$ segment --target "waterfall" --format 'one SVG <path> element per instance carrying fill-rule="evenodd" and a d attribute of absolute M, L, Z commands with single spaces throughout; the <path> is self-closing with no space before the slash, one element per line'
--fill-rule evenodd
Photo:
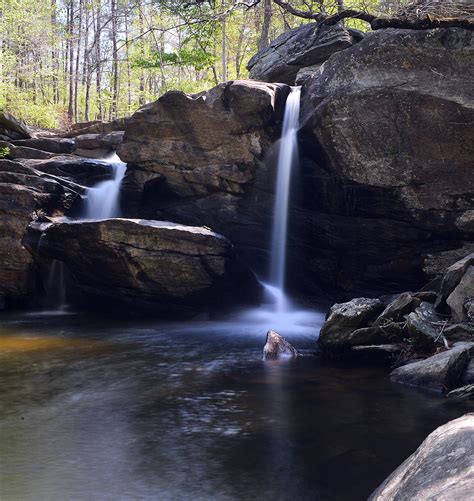
<path fill-rule="evenodd" d="M 48 308 L 58 312 L 65 312 L 67 308 L 66 301 L 66 290 L 65 267 L 64 262 L 54 259 L 51 263 L 46 284 L 46 290 L 45 303 Z"/>
<path fill-rule="evenodd" d="M 300 96 L 300 87 L 292 87 L 286 102 L 281 140 L 279 150 L 277 169 L 277 178 L 273 222 L 273 230 L 271 254 L 270 279 L 271 291 L 275 298 L 277 311 L 281 312 L 286 309 L 285 284 L 286 256 L 289 197 L 292 166 L 296 163 L 298 154 L 297 135 L 299 124 Z"/>
<path fill-rule="evenodd" d="M 104 160 L 111 165 L 113 175 L 112 179 L 101 182 L 93 187 L 88 188 L 86 195 L 85 212 L 84 219 L 106 219 L 120 216 L 120 190 L 122 181 L 125 175 L 127 165 L 119 159 L 118 155 L 115 153 L 110 157 Z"/>

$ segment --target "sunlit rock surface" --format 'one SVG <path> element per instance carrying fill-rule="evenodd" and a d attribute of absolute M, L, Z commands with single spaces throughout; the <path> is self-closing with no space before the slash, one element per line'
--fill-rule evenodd
<path fill-rule="evenodd" d="M 351 46 L 362 38 L 363 34 L 354 30 L 347 29 L 340 25 L 328 26 L 315 23 L 310 23 L 287 31 L 271 42 L 268 48 L 258 53 L 251 58 L 248 64 L 249 74 L 252 79 L 270 82 L 280 82 L 293 85 L 300 69 L 312 66 L 313 71 L 333 54 Z"/>
<path fill-rule="evenodd" d="M 302 141 L 305 159 L 303 163 L 308 208 L 321 213 L 314 221 L 314 267 L 326 271 L 320 275 L 329 287 L 332 281 L 343 290 L 414 289 L 474 249 L 474 233 L 469 222 L 472 217 L 474 135 L 474 32 L 454 28 L 434 30 L 379 30 L 356 45 L 332 56 L 313 77 L 306 81 L 302 95 Z"/>
<path fill-rule="evenodd" d="M 191 314 L 201 311 L 215 310 L 225 306 L 236 306 L 255 303 L 259 300 L 260 287 L 253 274 L 236 256 L 229 241 L 223 237 L 205 228 L 183 226 L 169 222 L 123 219 L 107 219 L 94 221 L 57 221 L 50 223 L 32 223 L 24 242 L 40 264 L 45 260 L 56 259 L 63 261 L 72 277 L 70 291 L 78 302 L 93 308 L 104 309 L 112 307 L 124 307 L 123 313 L 141 310 L 157 314 Z"/>
<path fill-rule="evenodd" d="M 417 450 L 385 480 L 371 496 L 368 501 L 403 501 L 407 500 L 466 501 L 471 500 L 474 489 L 474 414 L 470 413 L 450 422 L 438 428 L 430 434 Z"/>

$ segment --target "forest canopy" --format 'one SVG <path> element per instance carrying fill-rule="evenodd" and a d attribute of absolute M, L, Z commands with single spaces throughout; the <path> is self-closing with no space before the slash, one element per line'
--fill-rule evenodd
<path fill-rule="evenodd" d="M 247 77 L 246 65 L 252 55 L 268 46 L 269 42 L 290 28 L 352 9 L 358 12 L 389 16 L 414 2 L 399 0 L 295 0 L 290 3 L 280 0 L 150 0 L 143 2 L 132 0 L 0 0 L 0 106 L 29 123 L 52 128 L 90 120 L 106 120 L 129 115 L 140 106 L 157 98 L 168 90 L 175 89 L 187 92 L 197 92 L 228 80 Z M 364 30 L 370 29 L 370 24 L 361 19 L 348 18 L 343 21 L 349 26 Z"/>

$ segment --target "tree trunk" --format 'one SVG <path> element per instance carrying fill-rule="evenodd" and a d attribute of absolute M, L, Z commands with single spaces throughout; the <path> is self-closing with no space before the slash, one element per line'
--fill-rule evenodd
<path fill-rule="evenodd" d="M 269 37 L 270 30 L 271 26 L 272 16 L 272 0 L 264 0 L 264 15 L 262 27 L 260 37 L 258 41 L 258 51 L 262 51 L 268 47 L 270 42 Z"/>

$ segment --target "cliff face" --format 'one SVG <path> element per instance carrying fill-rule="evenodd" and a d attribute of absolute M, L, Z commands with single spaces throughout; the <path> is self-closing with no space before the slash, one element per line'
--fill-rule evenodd
<path fill-rule="evenodd" d="M 474 62 L 473 33 L 462 29 L 415 31 L 389 29 L 370 34 L 357 44 L 332 55 L 320 68 L 309 71 L 302 92 L 301 164 L 294 178 L 288 242 L 289 285 L 303 292 L 314 292 L 321 285 L 342 295 L 400 290 L 417 287 L 474 248 L 473 193 L 472 161 L 474 150 L 474 101 L 472 85 Z M 220 86 L 196 97 L 171 93 L 134 115 L 128 124 L 120 155 L 131 164 L 128 180 L 129 200 L 134 199 L 133 216 L 173 219 L 184 224 L 204 224 L 229 237 L 254 268 L 264 272 L 268 256 L 275 174 L 271 143 L 277 134 L 282 112 L 281 99 L 287 92 L 284 87 L 261 83 L 239 81 Z"/>

